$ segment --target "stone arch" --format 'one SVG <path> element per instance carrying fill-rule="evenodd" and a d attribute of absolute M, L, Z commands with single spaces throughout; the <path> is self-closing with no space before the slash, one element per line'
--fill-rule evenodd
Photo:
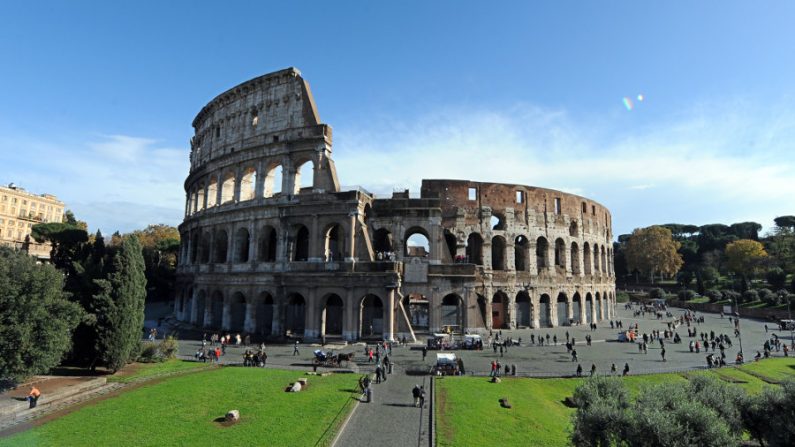
<path fill-rule="evenodd" d="M 539 327 L 552 327 L 552 305 L 550 296 L 547 294 L 542 294 L 539 299 Z"/>
<path fill-rule="evenodd" d="M 540 274 L 549 267 L 548 256 L 549 248 L 549 244 L 545 237 L 539 237 L 536 242 L 536 247 L 537 273 Z"/>
<path fill-rule="evenodd" d="M 360 302 L 360 322 L 359 333 L 361 338 L 380 338 L 383 331 L 383 313 L 384 307 L 381 298 L 373 294 L 368 294 L 363 297 Z"/>
<path fill-rule="evenodd" d="M 578 291 L 574 293 L 572 300 L 572 317 L 577 324 L 582 324 L 581 318 L 583 307 L 581 296 Z"/>
<path fill-rule="evenodd" d="M 245 201 L 254 199 L 256 196 L 256 184 L 257 172 L 254 167 L 248 167 L 244 169 L 240 182 L 240 201 Z"/>
<path fill-rule="evenodd" d="M 229 171 L 224 174 L 222 178 L 221 189 L 221 199 L 220 204 L 224 204 L 232 202 L 234 200 L 235 178 L 235 172 Z"/>
<path fill-rule="evenodd" d="M 444 327 L 448 325 L 457 327 L 456 332 L 463 332 L 463 301 L 461 297 L 454 293 L 446 295 L 442 300 L 441 307 L 441 323 Z"/>
<path fill-rule="evenodd" d="M 594 310 L 593 298 L 590 292 L 586 293 L 585 304 L 586 323 L 594 323 Z"/>
<path fill-rule="evenodd" d="M 520 235 L 515 238 L 514 248 L 515 266 L 515 271 L 527 271 L 529 268 L 529 264 L 527 261 L 527 256 L 529 244 L 529 240 L 523 235 Z"/>
<path fill-rule="evenodd" d="M 261 336 L 267 336 L 272 334 L 274 307 L 274 300 L 271 294 L 265 291 L 260 293 L 255 305 L 255 332 Z"/>
<path fill-rule="evenodd" d="M 507 295 L 501 291 L 494 292 L 492 299 L 492 327 L 496 329 L 505 328 L 509 328 L 509 318 L 508 311 L 509 301 Z"/>
<path fill-rule="evenodd" d="M 294 181 L 294 194 L 300 194 L 302 189 L 312 190 L 314 183 L 314 161 L 307 159 L 309 160 L 304 161 L 297 165 Z"/>
<path fill-rule="evenodd" d="M 238 291 L 231 295 L 229 306 L 229 330 L 234 331 L 245 331 L 245 323 L 247 307 L 246 298 L 242 293 Z"/>
<path fill-rule="evenodd" d="M 213 263 L 226 263 L 228 259 L 228 235 L 225 230 L 221 229 L 216 231 L 215 235 L 214 248 L 213 253 L 214 251 Z"/>
<path fill-rule="evenodd" d="M 562 238 L 557 238 L 555 242 L 555 253 L 554 251 L 555 259 L 555 266 L 565 269 L 565 260 L 566 244 Z"/>
<path fill-rule="evenodd" d="M 493 237 L 491 245 L 492 267 L 493 270 L 506 270 L 505 254 L 506 248 L 506 243 L 503 237 L 498 235 Z"/>
<path fill-rule="evenodd" d="M 297 336 L 303 336 L 305 327 L 306 302 L 303 296 L 298 293 L 292 293 L 288 295 L 285 318 L 285 330 L 288 335 Z"/>
<path fill-rule="evenodd" d="M 580 253 L 578 245 L 576 242 L 572 242 L 570 252 L 570 259 L 571 267 L 570 271 L 575 275 L 579 275 L 581 273 L 580 268 Z"/>
<path fill-rule="evenodd" d="M 591 251 L 588 242 L 584 242 L 583 249 L 583 254 L 584 274 L 587 276 L 592 274 L 591 259 Z"/>
<path fill-rule="evenodd" d="M 427 257 L 430 253 L 430 240 L 429 233 L 424 228 L 415 226 L 408 229 L 405 234 L 404 241 L 404 256 L 411 257 Z"/>
<path fill-rule="evenodd" d="M 383 260 L 388 260 L 388 254 L 394 251 L 393 246 L 392 234 L 387 228 L 380 228 L 374 231 L 373 244 L 373 248 L 376 253 L 376 256 Z"/>
<path fill-rule="evenodd" d="M 518 292 L 515 299 L 516 303 L 516 323 L 517 327 L 532 327 L 532 303 L 527 291 L 521 290 L 523 291 Z"/>
<path fill-rule="evenodd" d="M 213 207 L 217 205 L 218 183 L 218 178 L 214 175 L 212 175 L 209 180 L 207 190 L 207 208 Z"/>
<path fill-rule="evenodd" d="M 309 231 L 306 226 L 300 224 L 294 229 L 294 234 L 291 261 L 303 262 L 308 260 L 309 254 Z"/>
<path fill-rule="evenodd" d="M 569 325 L 570 313 L 568 298 L 564 292 L 560 292 L 557 297 L 556 304 L 557 322 L 556 320 L 557 326 L 565 326 Z"/>
<path fill-rule="evenodd" d="M 478 265 L 483 265 L 483 256 L 482 252 L 483 240 L 480 234 L 475 231 L 468 236 L 466 250 L 466 255 L 469 263 L 472 263 Z"/>
<path fill-rule="evenodd" d="M 344 306 L 342 298 L 336 294 L 329 294 L 324 299 L 324 304 L 321 310 L 321 336 L 342 336 L 343 332 Z"/>
<path fill-rule="evenodd" d="M 234 252 L 233 261 L 239 263 L 244 263 L 249 261 L 249 256 L 250 236 L 247 228 L 241 227 L 236 230 L 234 242 Z"/>
<path fill-rule="evenodd" d="M 218 329 L 222 328 L 223 321 L 224 301 L 224 297 L 221 291 L 216 290 L 212 293 L 210 301 L 210 317 L 208 326 Z"/>
<path fill-rule="evenodd" d="M 345 256 L 345 241 L 343 228 L 340 224 L 334 223 L 328 226 L 324 232 L 324 239 L 323 243 L 324 249 L 324 258 L 326 262 L 341 261 Z"/>
<path fill-rule="evenodd" d="M 277 244 L 277 233 L 275 228 L 269 225 L 266 225 L 261 229 L 258 242 L 257 253 L 258 262 L 276 262 Z"/>
<path fill-rule="evenodd" d="M 500 213 L 492 213 L 490 220 L 490 226 L 492 230 L 505 230 L 506 224 L 504 215 Z"/>
<path fill-rule="evenodd" d="M 208 322 L 205 321 L 206 305 L 207 307 L 206 293 L 204 290 L 200 290 L 197 295 L 196 302 L 196 317 L 195 324 L 200 327 L 204 327 Z"/>
<path fill-rule="evenodd" d="M 268 167 L 267 172 L 264 178 L 263 187 L 263 197 L 268 198 L 279 194 L 282 192 L 283 174 L 283 169 L 282 165 L 277 163 Z"/>

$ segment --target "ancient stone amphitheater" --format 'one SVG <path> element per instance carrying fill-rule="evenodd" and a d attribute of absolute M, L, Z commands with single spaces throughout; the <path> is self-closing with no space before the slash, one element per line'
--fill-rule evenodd
<path fill-rule="evenodd" d="M 586 323 L 611 318 L 615 305 L 611 218 L 609 210 L 592 200 L 554 190 L 529 186 L 456 180 L 423 180 L 419 199 L 402 190 L 382 199 L 361 188 L 341 190 L 332 158 L 332 127 L 321 123 L 309 86 L 297 69 L 290 68 L 249 80 L 217 96 L 200 111 L 193 122 L 195 134 L 191 141 L 190 172 L 184 184 L 187 195 L 184 221 L 179 228 L 182 240 L 175 311 L 179 319 L 205 327 L 253 334 L 255 338 L 292 336 L 305 338 L 388 339 L 444 330 L 477 332 L 493 328 L 548 327 Z"/>

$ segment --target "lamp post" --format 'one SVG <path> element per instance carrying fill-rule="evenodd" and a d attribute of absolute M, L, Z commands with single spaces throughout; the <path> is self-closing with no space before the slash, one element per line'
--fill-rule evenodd
<path fill-rule="evenodd" d="M 791 301 L 788 296 L 785 296 L 785 299 L 787 299 L 788 309 L 788 320 L 787 325 L 789 326 L 790 330 L 791 344 L 791 348 L 795 349 L 795 339 L 793 336 L 793 329 L 795 329 L 795 324 L 793 324 L 792 319 L 791 311 L 790 309 Z"/>
<path fill-rule="evenodd" d="M 735 295 L 734 299 L 735 309 L 735 327 L 737 328 L 739 337 L 740 350 L 739 352 L 742 357 L 743 355 L 743 360 L 744 362 L 744 357 L 742 343 L 742 332 L 740 328 L 739 321 L 739 307 L 737 303 L 737 299 Z"/>

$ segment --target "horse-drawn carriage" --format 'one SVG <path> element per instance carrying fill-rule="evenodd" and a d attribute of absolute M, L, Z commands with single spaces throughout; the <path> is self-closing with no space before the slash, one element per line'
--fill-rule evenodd
<path fill-rule="evenodd" d="M 325 352 L 321 350 L 315 350 L 314 353 L 315 358 L 314 363 L 319 366 L 330 367 L 339 367 L 344 362 L 348 362 L 352 360 L 354 356 L 354 352 L 348 353 L 341 353 L 335 354 L 332 352 Z"/>

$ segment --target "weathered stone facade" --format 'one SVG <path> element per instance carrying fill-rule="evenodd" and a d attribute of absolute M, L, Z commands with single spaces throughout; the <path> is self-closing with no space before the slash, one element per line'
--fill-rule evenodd
<path fill-rule="evenodd" d="M 182 241 L 175 312 L 179 318 L 204 327 L 246 332 L 262 336 L 340 337 L 346 339 L 412 337 L 416 332 L 439 331 L 448 326 L 457 331 L 567 325 L 611 318 L 616 304 L 610 211 L 592 200 L 554 190 L 526 186 L 451 180 L 423 180 L 420 198 L 410 198 L 407 190 L 382 199 L 362 189 L 341 191 L 332 159 L 332 128 L 320 122 L 310 89 L 297 70 L 291 68 L 252 79 L 214 98 L 194 119 L 195 136 L 191 139 L 191 171 L 185 182 L 187 197 L 184 222 L 180 226 Z"/>

